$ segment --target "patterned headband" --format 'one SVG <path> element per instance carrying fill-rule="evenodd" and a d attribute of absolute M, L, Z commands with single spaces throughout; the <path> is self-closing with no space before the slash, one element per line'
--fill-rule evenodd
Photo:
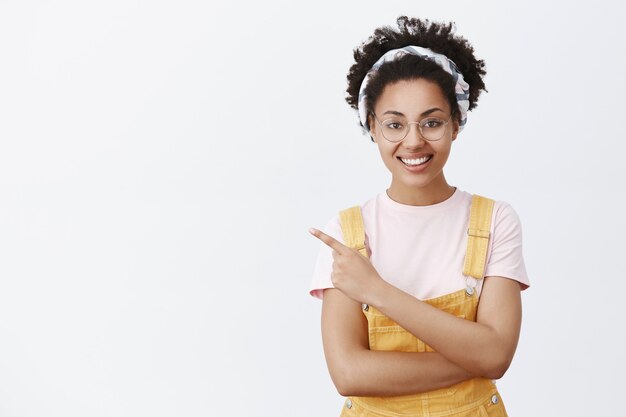
<path fill-rule="evenodd" d="M 367 121 L 367 112 L 365 102 L 366 97 L 364 92 L 369 80 L 370 75 L 380 67 L 383 63 L 393 61 L 407 54 L 422 56 L 433 61 L 443 68 L 444 70 L 452 75 L 456 83 L 455 87 L 456 97 L 461 115 L 459 130 L 462 130 L 467 121 L 467 112 L 469 108 L 469 86 L 464 80 L 462 75 L 452 60 L 441 54 L 436 53 L 427 48 L 412 45 L 401 48 L 388 51 L 380 58 L 376 62 L 368 72 L 365 77 L 360 87 L 358 99 L 358 108 L 360 120 L 363 127 L 369 132 L 369 127 Z"/>

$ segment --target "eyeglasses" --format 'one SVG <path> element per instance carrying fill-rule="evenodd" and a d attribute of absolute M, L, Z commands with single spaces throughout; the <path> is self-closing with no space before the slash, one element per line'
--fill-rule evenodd
<path fill-rule="evenodd" d="M 386 119 L 380 122 L 374 112 L 370 112 L 378 123 L 380 125 L 383 136 L 388 141 L 396 143 L 401 141 L 408 135 L 411 124 L 417 124 L 420 133 L 423 138 L 428 141 L 436 141 L 442 138 L 451 119 L 452 115 L 446 121 L 440 118 L 434 117 L 427 117 L 417 122 L 408 122 L 404 117 L 396 116 Z"/>

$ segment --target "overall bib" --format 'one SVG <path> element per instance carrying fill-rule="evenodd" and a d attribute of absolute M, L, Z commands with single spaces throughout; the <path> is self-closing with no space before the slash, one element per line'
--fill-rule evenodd
<path fill-rule="evenodd" d="M 445 416 L 464 417 L 506 417 L 507 413 L 494 383 L 489 379 L 477 377 L 456 384 L 449 387 L 416 394 L 388 397 L 347 397 L 340 417 L 441 417 Z M 471 204 L 467 244 L 463 272 L 466 277 L 483 278 L 488 246 L 494 200 L 473 194 Z M 372 306 L 364 304 L 361 310 L 368 320 L 369 350 L 416 352 L 434 352 L 432 348 L 410 333 Z M 474 287 L 468 284 L 467 288 L 423 301 L 455 316 L 476 322 L 478 299 Z M 339 212 L 345 244 L 367 257 L 364 228 L 360 207 L 356 206 Z"/>

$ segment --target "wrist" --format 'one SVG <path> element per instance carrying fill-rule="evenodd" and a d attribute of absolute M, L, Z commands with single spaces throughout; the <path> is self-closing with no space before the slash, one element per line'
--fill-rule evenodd
<path fill-rule="evenodd" d="M 381 278 L 375 282 L 377 283 L 372 287 L 368 297 L 368 301 L 366 301 L 366 304 L 373 306 L 378 309 L 384 304 L 384 300 L 389 297 L 389 293 L 394 287 L 386 281 Z"/>

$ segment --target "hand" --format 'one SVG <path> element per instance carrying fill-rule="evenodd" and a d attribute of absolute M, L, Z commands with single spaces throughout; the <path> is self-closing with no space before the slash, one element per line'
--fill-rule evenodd
<path fill-rule="evenodd" d="M 380 276 L 375 269 L 368 258 L 362 255 L 356 250 L 346 246 L 332 237 L 316 229 L 312 228 L 308 231 L 319 239 L 333 250 L 333 270 L 331 274 L 331 279 L 334 286 L 350 298 L 361 303 L 371 304 L 371 300 L 380 287 L 385 282 Z M 366 241 L 367 253 L 371 253 Z"/>

